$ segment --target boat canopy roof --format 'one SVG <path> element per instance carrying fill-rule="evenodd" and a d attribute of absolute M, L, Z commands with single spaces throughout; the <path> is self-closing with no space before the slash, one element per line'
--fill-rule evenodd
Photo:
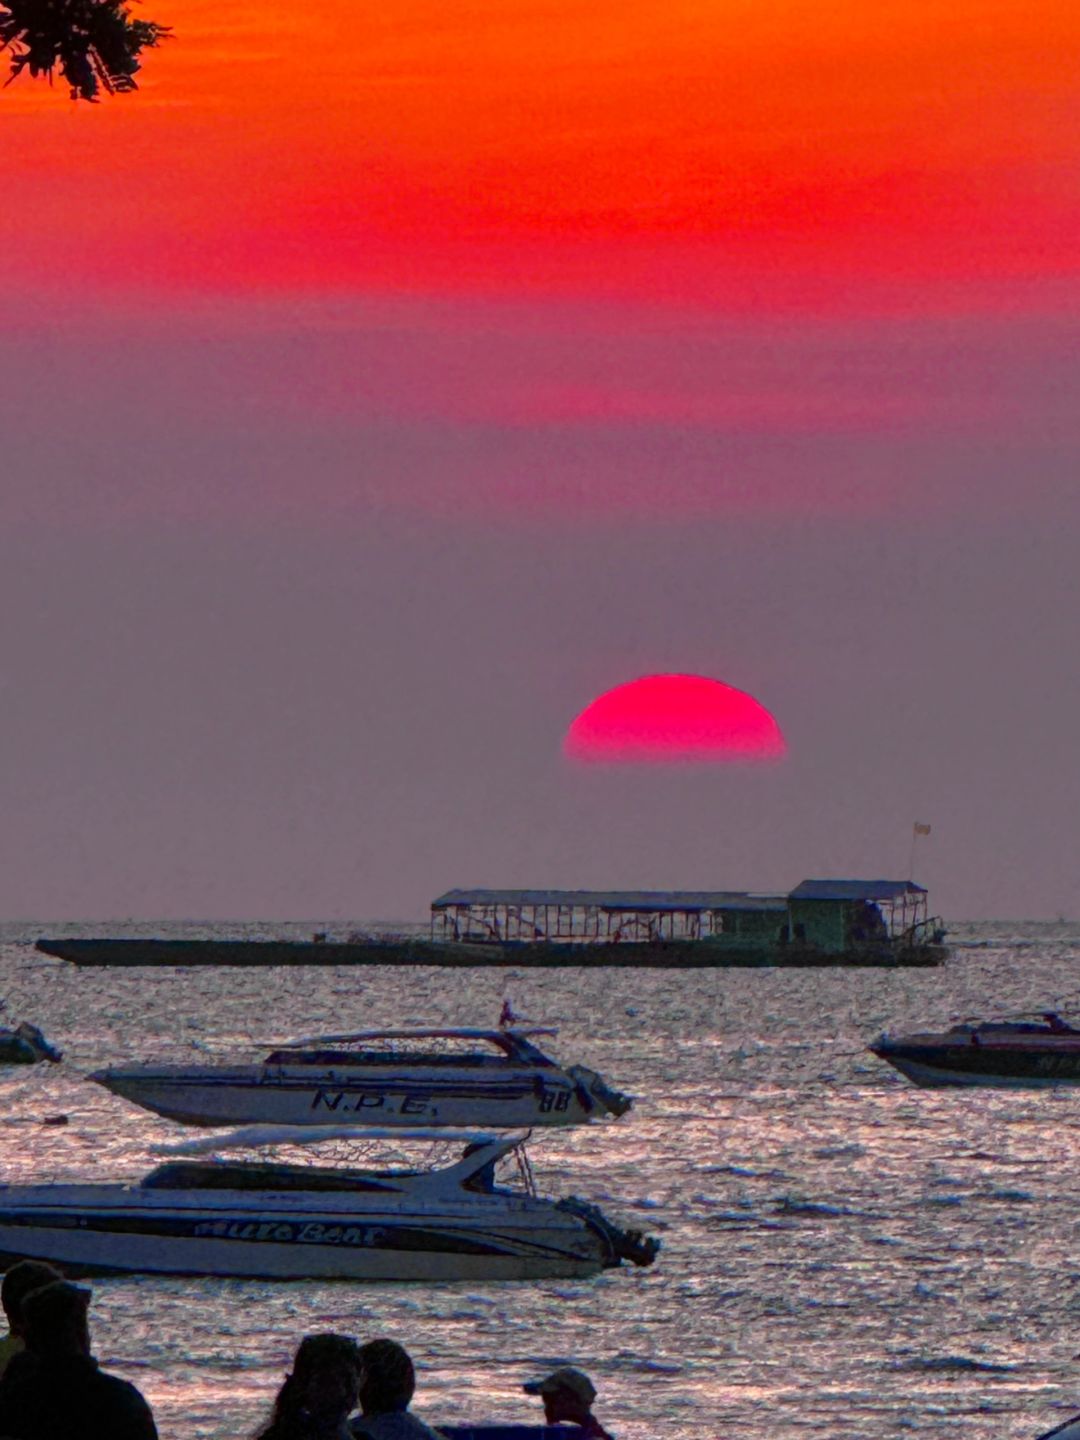
<path fill-rule="evenodd" d="M 505 906 L 543 906 L 584 907 L 603 911 L 648 913 L 717 910 L 783 910 L 787 904 L 785 895 L 745 892 L 533 890 L 454 889 L 432 901 L 431 910 L 443 910 L 456 907 Z"/>
<path fill-rule="evenodd" d="M 446 892 L 431 903 L 432 911 L 441 911 L 457 907 L 564 907 L 616 912 L 658 913 L 708 911 L 784 912 L 789 900 L 892 900 L 905 895 L 926 895 L 926 889 L 909 880 L 807 879 L 788 893 L 709 891 L 625 891 L 457 889 Z"/>
<path fill-rule="evenodd" d="M 795 900 L 875 901 L 896 899 L 906 895 L 926 895 L 926 889 L 909 880 L 898 880 L 812 879 L 804 881 L 791 892 L 789 898 Z"/>
<path fill-rule="evenodd" d="M 210 1155 L 206 1162 L 173 1160 L 158 1166 L 140 1181 L 140 1188 L 155 1189 L 181 1188 L 341 1190 L 405 1187 L 427 1193 L 447 1194 L 469 1186 L 484 1171 L 490 1176 L 496 1163 L 527 1140 L 529 1131 L 515 1131 L 497 1135 L 486 1132 L 339 1127 L 313 1134 L 308 1126 L 247 1126 L 224 1135 L 203 1137 L 169 1146 L 157 1146 L 158 1152 L 171 1155 Z M 222 1159 L 213 1152 L 281 1145 L 309 1145 L 333 1139 L 367 1141 L 375 1138 L 398 1142 L 412 1140 L 444 1142 L 451 1137 L 465 1143 L 464 1152 L 448 1164 L 433 1163 L 434 1155 L 418 1166 L 369 1165 L 343 1170 L 316 1164 L 258 1163 Z M 523 1167 L 527 1187 L 532 1194 L 530 1172 Z M 490 1179 L 480 1187 L 490 1189 Z"/>
<path fill-rule="evenodd" d="M 554 1027 L 526 1027 L 478 1028 L 462 1027 L 416 1028 L 366 1030 L 306 1037 L 273 1043 L 279 1048 L 289 1048 L 374 1041 L 441 1039 L 457 1039 L 485 1041 L 503 1050 L 512 1049 L 533 1036 L 557 1036 L 558 1030 Z"/>
<path fill-rule="evenodd" d="M 467 1146 L 496 1147 L 500 1152 L 507 1151 L 524 1142 L 529 1132 L 523 1129 L 495 1135 L 491 1132 L 445 1127 L 439 1129 L 342 1126 L 264 1125 L 245 1126 L 223 1134 L 205 1135 L 154 1147 L 157 1154 L 166 1155 L 203 1155 L 229 1150 L 261 1148 L 284 1145 L 306 1146 L 340 1140 L 367 1141 L 374 1140 L 446 1142 L 455 1141 Z"/>

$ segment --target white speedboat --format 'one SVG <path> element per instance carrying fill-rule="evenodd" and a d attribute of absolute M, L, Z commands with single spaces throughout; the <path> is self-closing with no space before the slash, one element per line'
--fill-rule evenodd
<path fill-rule="evenodd" d="M 67 1274 L 126 1273 L 279 1279 L 345 1279 L 369 1281 L 485 1281 L 587 1276 L 626 1260 L 645 1266 L 654 1260 L 660 1242 L 612 1224 L 595 1206 L 574 1198 L 557 1201 L 538 1197 L 521 1146 L 524 1135 L 474 1136 L 458 1162 L 436 1170 L 329 1168 L 319 1165 L 184 1159 L 161 1164 L 136 1185 L 65 1183 L 0 1187 L 0 1268 L 20 1257 L 56 1262 Z M 371 1137 L 372 1131 L 345 1127 L 327 1133 L 262 1129 L 173 1146 L 172 1153 Z M 495 1182 L 495 1165 L 513 1152 L 520 1156 L 518 1187 Z"/>
<path fill-rule="evenodd" d="M 348 1122 L 407 1126 L 428 1125 L 507 1128 L 578 1124 L 606 1114 L 623 1115 L 633 1101 L 610 1088 L 596 1072 L 578 1065 L 562 1067 L 533 1044 L 533 1037 L 558 1033 L 548 1028 L 374 1030 L 289 1041 L 255 1064 L 202 1066 L 141 1065 L 98 1071 L 89 1078 L 138 1105 L 184 1123 L 209 1126 L 251 1123 L 322 1125 Z"/>

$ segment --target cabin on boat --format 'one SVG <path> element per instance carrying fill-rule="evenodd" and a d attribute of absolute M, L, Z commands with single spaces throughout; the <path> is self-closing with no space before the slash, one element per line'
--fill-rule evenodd
<path fill-rule="evenodd" d="M 472 943 L 546 942 L 551 943 L 619 943 L 700 940 L 735 934 L 765 936 L 774 944 L 786 922 L 787 901 L 783 895 L 753 895 L 745 892 L 497 890 L 451 890 L 431 903 L 432 940 Z"/>
<path fill-rule="evenodd" d="M 841 953 L 868 946 L 895 945 L 925 932 L 927 925 L 927 891 L 910 881 L 868 880 L 806 880 L 788 894 L 741 892 L 657 891 L 596 891 L 457 889 L 446 892 L 431 903 L 431 939 L 436 942 L 475 944 L 619 944 L 705 941 L 731 949 L 768 951 L 799 945 L 827 953 Z"/>
<path fill-rule="evenodd" d="M 924 939 L 929 925 L 927 913 L 928 897 L 926 889 L 909 880 L 824 880 L 804 880 L 787 897 L 791 940 L 804 942 L 828 953 L 839 953 L 867 945 Z"/>

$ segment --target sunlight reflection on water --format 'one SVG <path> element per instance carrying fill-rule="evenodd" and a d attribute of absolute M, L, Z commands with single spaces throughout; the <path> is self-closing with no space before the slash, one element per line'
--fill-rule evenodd
<path fill-rule="evenodd" d="M 422 1286 L 111 1279 L 95 1284 L 94 1331 L 101 1361 L 136 1382 L 153 1403 L 162 1434 L 188 1440 L 223 1440 L 248 1434 L 267 1408 L 298 1338 L 314 1328 L 399 1336 L 414 1354 L 421 1372 L 417 1408 L 435 1421 L 539 1418 L 519 1385 L 548 1365 L 572 1360 L 591 1372 L 600 1391 L 597 1413 L 623 1440 L 712 1440 L 720 1433 L 760 1438 L 780 1424 L 839 1440 L 910 1429 L 938 1440 L 975 1414 L 1007 1437 L 1030 1437 L 1064 1417 L 1079 1386 L 1077 1222 L 1071 1161 L 1080 1124 L 1080 1092 L 918 1092 L 864 1050 L 880 1029 L 1062 1004 L 1075 995 L 1080 931 L 1018 930 L 1023 959 L 1008 947 L 960 949 L 940 971 L 456 971 L 383 969 L 79 971 L 12 942 L 0 951 L 10 1013 L 36 1021 L 66 1053 L 65 1065 L 0 1071 L 6 1118 L 2 1133 L 4 1179 L 136 1178 L 151 1165 L 151 1147 L 183 1129 L 127 1105 L 81 1077 L 108 1062 L 258 1054 L 258 1041 L 345 1025 L 492 1024 L 506 993 L 521 1012 L 561 1028 L 556 1054 L 593 1066 L 639 1101 L 624 1120 L 588 1131 L 545 1135 L 532 1148 L 537 1177 L 545 1193 L 580 1193 L 665 1240 L 652 1270 L 609 1272 L 589 1282 Z M 40 1123 L 56 1113 L 70 1116 L 65 1127 Z"/>

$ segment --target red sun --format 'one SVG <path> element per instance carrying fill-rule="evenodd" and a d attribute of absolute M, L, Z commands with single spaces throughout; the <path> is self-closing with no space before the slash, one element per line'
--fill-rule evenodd
<path fill-rule="evenodd" d="M 701 676 L 681 674 L 662 674 L 643 677 L 610 689 L 589 704 L 571 724 L 564 740 L 564 752 L 575 761 L 654 764 L 675 762 L 740 763 L 779 760 L 787 750 L 783 734 L 773 716 L 751 695 L 718 681 Z"/>

